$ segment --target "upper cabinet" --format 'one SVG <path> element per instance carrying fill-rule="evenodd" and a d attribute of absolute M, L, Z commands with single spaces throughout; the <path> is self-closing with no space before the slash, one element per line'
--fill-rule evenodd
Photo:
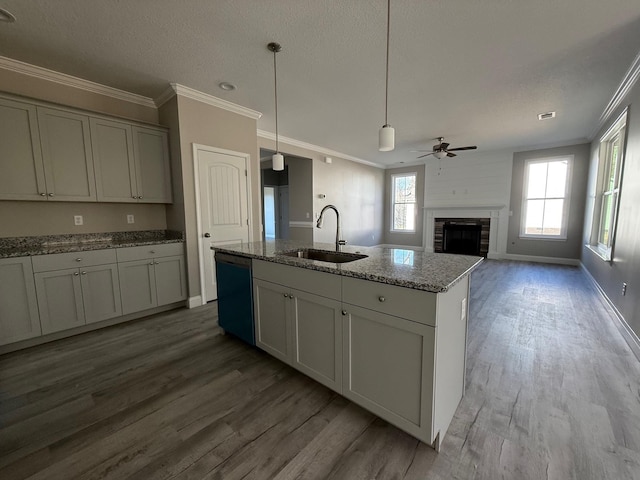
<path fill-rule="evenodd" d="M 36 107 L 26 103 L 0 98 L 0 130 L 1 134 L 0 149 L 0 199 L 11 200 L 46 200 L 46 191 L 45 178 L 37 120 Z"/>
<path fill-rule="evenodd" d="M 170 169 L 169 160 L 168 135 L 167 131 L 159 128 L 143 127 L 105 119 L 91 118 L 91 130 L 97 194 L 98 201 L 111 202 L 171 203 Z"/>
<path fill-rule="evenodd" d="M 29 102 L 0 97 L 0 130 L 3 140 L 0 144 L 0 200 L 32 200 L 100 202 L 172 203 L 168 138 L 168 129 L 138 124 L 67 109 L 51 108 L 41 102 Z"/>
<path fill-rule="evenodd" d="M 38 106 L 37 111 L 46 183 L 48 200 L 67 201 L 96 201 L 94 173 L 89 124 L 89 116 L 64 111 L 46 108 Z"/>

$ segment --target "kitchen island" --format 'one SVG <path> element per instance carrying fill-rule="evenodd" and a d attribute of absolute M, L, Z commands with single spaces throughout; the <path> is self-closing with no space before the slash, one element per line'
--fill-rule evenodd
<path fill-rule="evenodd" d="M 426 443 L 438 449 L 464 391 L 469 274 L 483 260 L 479 257 L 425 253 L 402 249 L 352 246 L 343 247 L 347 262 L 337 263 L 302 258 L 310 252 L 336 251 L 334 245 L 321 243 L 312 244 L 277 240 L 239 245 L 216 246 L 216 251 L 252 258 L 253 267 L 253 294 L 256 343 L 258 347 Z"/>

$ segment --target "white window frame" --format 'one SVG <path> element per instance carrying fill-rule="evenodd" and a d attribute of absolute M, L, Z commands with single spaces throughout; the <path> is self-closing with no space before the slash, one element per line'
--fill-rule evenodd
<path fill-rule="evenodd" d="M 519 237 L 523 239 L 561 241 L 567 241 L 568 222 L 570 207 L 570 197 L 574 155 L 563 155 L 561 156 L 529 159 L 525 161 L 523 186 L 521 215 Z M 534 197 L 528 198 L 527 194 L 529 175 L 529 167 L 531 164 L 544 163 L 551 163 L 557 161 L 567 161 L 567 176 L 565 184 L 565 188 L 564 197 Z M 560 199 L 564 200 L 561 225 L 561 230 L 559 235 L 540 234 L 526 234 L 526 227 L 527 205 L 529 200 L 537 200 L 547 200 Z"/>
<path fill-rule="evenodd" d="M 406 172 L 402 173 L 391 174 L 391 191 L 390 206 L 391 210 L 390 217 L 391 220 L 390 225 L 390 231 L 394 233 L 407 233 L 412 234 L 416 232 L 418 208 L 417 195 L 418 191 L 417 180 L 418 179 L 417 172 Z M 414 229 L 394 229 L 395 221 L 395 179 L 401 177 L 409 177 L 414 176 L 415 194 L 416 201 L 412 203 L 415 205 L 414 214 Z M 402 203 L 406 205 L 411 203 Z"/>
<path fill-rule="evenodd" d="M 596 202 L 594 206 L 592 235 L 589 247 L 605 261 L 612 261 L 615 242 L 619 207 L 626 149 L 627 108 L 626 108 L 600 139 L 598 158 L 598 172 Z M 611 152 L 612 142 L 619 137 L 619 152 L 616 169 L 614 186 L 613 190 L 607 190 L 608 176 L 611 163 Z M 611 207 L 611 223 L 609 227 L 609 236 L 606 244 L 600 242 L 603 231 L 604 210 L 605 198 L 609 195 L 613 196 L 614 201 Z"/>

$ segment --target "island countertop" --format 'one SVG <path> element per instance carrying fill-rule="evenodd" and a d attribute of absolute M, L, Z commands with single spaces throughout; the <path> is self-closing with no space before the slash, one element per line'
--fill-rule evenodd
<path fill-rule="evenodd" d="M 299 258 L 283 255 L 283 253 L 307 249 L 314 249 L 335 251 L 334 244 L 312 242 L 314 243 L 280 240 L 269 240 L 262 242 L 252 242 L 244 244 L 215 245 L 212 250 L 283 264 L 404 287 L 438 293 L 445 292 L 482 262 L 482 257 L 437 253 L 429 253 L 398 248 L 343 246 L 341 251 L 348 253 L 358 253 L 367 255 L 367 258 L 340 264 Z"/>

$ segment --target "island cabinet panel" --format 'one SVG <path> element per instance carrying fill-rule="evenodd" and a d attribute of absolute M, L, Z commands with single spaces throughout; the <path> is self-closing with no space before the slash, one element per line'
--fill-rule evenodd
<path fill-rule="evenodd" d="M 37 114 L 35 106 L 7 99 L 0 98 L 0 130 L 2 137 L 0 144 L 0 199 L 7 200 L 46 200 L 46 188 L 39 133 L 37 125 Z"/>
<path fill-rule="evenodd" d="M 431 445 L 434 441 L 432 420 L 433 377 L 435 328 L 415 322 L 351 305 L 344 305 L 346 313 L 343 325 L 343 395 L 386 420 Z"/>
<path fill-rule="evenodd" d="M 28 257 L 0 259 L 0 345 L 12 343 L 41 335 L 41 329 L 31 261 Z"/>
<path fill-rule="evenodd" d="M 256 345 L 276 358 L 288 364 L 292 364 L 291 327 L 288 311 L 290 307 L 289 302 L 289 288 L 275 283 L 254 279 L 253 283 L 254 293 L 254 306 L 256 341 Z"/>
<path fill-rule="evenodd" d="M 91 148 L 89 116 L 53 109 L 38 106 L 37 110 L 40 135 L 48 200 L 67 201 L 97 201 L 95 189 L 95 178 Z"/>
<path fill-rule="evenodd" d="M 85 325 L 85 314 L 83 305 L 82 290 L 80 279 L 80 274 L 77 268 L 37 273 L 34 276 L 43 335 Z"/>

